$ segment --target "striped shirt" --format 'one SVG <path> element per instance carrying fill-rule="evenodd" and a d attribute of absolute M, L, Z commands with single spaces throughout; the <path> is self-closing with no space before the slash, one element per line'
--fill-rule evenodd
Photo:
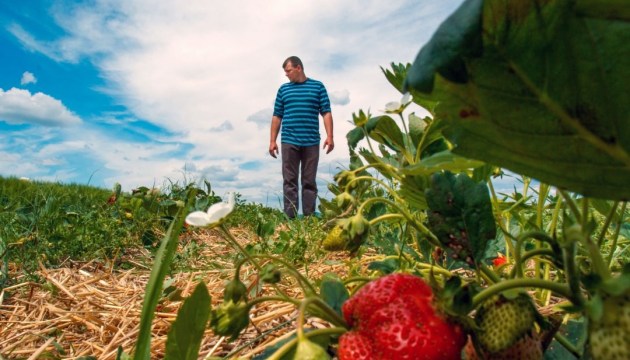
<path fill-rule="evenodd" d="M 281 132 L 281 142 L 291 144 L 298 146 L 308 146 L 319 145 L 320 141 L 319 126 L 319 116 L 331 111 L 330 103 L 326 89 L 322 82 L 308 78 L 304 83 L 286 83 L 281 86 L 278 91 L 275 102 L 273 115 L 279 117 L 282 125 Z"/>

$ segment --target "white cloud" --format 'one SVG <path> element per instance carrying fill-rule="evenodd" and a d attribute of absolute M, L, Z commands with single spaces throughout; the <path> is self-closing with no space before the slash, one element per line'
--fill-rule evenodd
<path fill-rule="evenodd" d="M 81 151 L 95 157 L 94 166 L 101 166 L 109 172 L 104 181 L 110 184 L 117 182 L 133 187 L 185 175 L 220 182 L 217 193 L 235 189 L 252 199 L 263 199 L 281 192 L 280 161 L 268 156 L 269 128 L 273 103 L 278 87 L 287 80 L 280 66 L 287 56 L 298 55 L 304 62 L 307 76 L 322 81 L 330 91 L 334 117 L 336 149 L 333 153 L 321 156 L 321 163 L 347 164 L 348 152 L 344 136 L 351 128 L 352 111 L 382 108 L 383 104 L 400 99 L 400 94 L 388 84 L 379 67 L 393 62 L 411 62 L 437 26 L 463 0 L 391 0 L 305 1 L 296 6 L 293 0 L 212 2 L 204 1 L 97 0 L 92 2 L 68 5 L 58 4 L 52 8 L 57 24 L 67 32 L 62 38 L 44 41 L 36 38 L 19 24 L 10 26 L 9 30 L 30 51 L 41 53 L 57 61 L 75 63 L 84 59 L 93 63 L 106 83 L 100 90 L 107 93 L 126 109 L 125 119 L 108 113 L 108 123 L 124 123 L 131 119 L 143 119 L 176 135 L 145 144 L 134 143 L 89 129 L 78 138 L 71 135 L 58 140 L 57 157 L 63 159 L 62 151 Z M 82 122 L 59 101 L 41 93 L 33 95 L 24 90 L 12 89 L 0 95 L 0 119 L 13 123 L 23 122 L 60 125 Z M 239 170 L 239 164 L 256 161 L 264 165 L 255 170 Z M 186 152 L 178 144 L 191 144 L 192 148 Z M 7 104 L 17 109 L 9 114 Z M 321 179 L 330 179 L 330 174 L 322 174 Z M 86 147 L 77 146 L 80 139 Z"/>
<path fill-rule="evenodd" d="M 48 95 L 39 92 L 32 94 L 27 90 L 14 88 L 4 91 L 0 87 L 0 119 L 12 124 L 21 124 L 26 123 L 39 124 L 49 126 L 63 126 L 76 125 L 81 123 L 81 119 L 65 107 L 62 102 Z"/>
<path fill-rule="evenodd" d="M 33 83 L 37 83 L 37 79 L 33 73 L 26 71 L 25 71 L 22 76 L 21 81 L 21 85 L 25 85 Z"/>
<path fill-rule="evenodd" d="M 344 90 L 330 92 L 329 95 L 330 100 L 332 105 L 346 105 L 350 103 L 350 95 L 348 90 L 344 89 Z"/>
<path fill-rule="evenodd" d="M 265 128 L 269 128 L 271 123 L 271 119 L 273 115 L 273 108 L 265 108 L 254 113 L 248 116 L 246 120 L 249 122 L 253 122 L 257 125 L 259 129 Z"/>
<path fill-rule="evenodd" d="M 229 120 L 226 120 L 218 126 L 212 128 L 209 130 L 215 132 L 219 132 L 230 131 L 234 129 L 234 128 L 232 124 Z"/>

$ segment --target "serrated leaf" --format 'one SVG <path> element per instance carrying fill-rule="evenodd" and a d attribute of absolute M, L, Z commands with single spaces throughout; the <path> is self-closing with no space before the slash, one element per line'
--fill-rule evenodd
<path fill-rule="evenodd" d="M 401 151 L 405 148 L 403 135 L 399 127 L 391 117 L 385 115 L 383 116 L 375 117 L 374 127 L 368 130 L 369 136 L 378 142 L 396 151 Z"/>
<path fill-rule="evenodd" d="M 423 159 L 418 163 L 404 168 L 402 172 L 407 175 L 429 175 L 438 171 L 446 170 L 458 173 L 463 171 L 480 167 L 484 165 L 483 161 L 474 160 L 457 155 L 448 150 L 446 150 L 432 155 Z"/>
<path fill-rule="evenodd" d="M 487 246 L 496 236 L 496 226 L 492 211 L 489 192 L 485 183 L 476 183 L 463 173 L 456 176 L 449 172 L 432 174 L 430 187 L 426 192 L 426 197 L 429 210 L 428 214 L 430 229 L 438 238 L 446 250 L 451 251 L 454 258 L 466 261 L 469 265 L 481 263 L 485 260 Z"/>
<path fill-rule="evenodd" d="M 342 315 L 341 309 L 342 305 L 349 297 L 349 292 L 340 280 L 334 273 L 329 273 L 325 274 L 320 286 L 320 295 L 325 302 L 334 310 L 339 314 Z"/>
<path fill-rule="evenodd" d="M 478 159 L 587 196 L 619 200 L 630 199 L 630 128 L 630 87 L 628 83 L 630 76 L 630 28 L 627 2 L 612 0 L 599 2 L 563 0 L 538 2 L 534 1 L 468 0 L 443 23 L 432 39 L 422 50 L 408 73 L 407 85 L 418 90 L 432 92 L 432 98 L 441 101 L 435 110 L 436 117 L 449 122 L 444 134 L 455 146 L 454 152 L 467 157 Z M 478 53 L 468 51 L 462 39 L 474 36 L 475 22 L 483 22 L 476 35 L 483 38 L 483 51 Z M 459 73 L 464 63 L 467 78 L 450 78 L 447 73 Z M 464 9 L 476 7 L 483 3 L 483 12 Z M 443 46 L 448 49 L 443 55 L 440 50 Z"/>
<path fill-rule="evenodd" d="M 184 302 L 179 310 L 175 321 L 169 330 L 167 338 L 165 359 L 174 360 L 197 360 L 202 338 L 210 316 L 211 304 L 211 299 L 207 289 L 204 283 L 200 282 L 195 288 L 193 292 Z"/>

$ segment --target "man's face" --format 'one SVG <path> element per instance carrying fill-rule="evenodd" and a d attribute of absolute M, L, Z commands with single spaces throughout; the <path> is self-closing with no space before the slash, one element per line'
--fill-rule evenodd
<path fill-rule="evenodd" d="M 292 63 L 288 62 L 286 66 L 284 68 L 285 74 L 289 80 L 290 82 L 294 82 L 298 80 L 299 79 L 299 75 L 301 71 L 301 67 L 300 66 L 294 67 Z"/>

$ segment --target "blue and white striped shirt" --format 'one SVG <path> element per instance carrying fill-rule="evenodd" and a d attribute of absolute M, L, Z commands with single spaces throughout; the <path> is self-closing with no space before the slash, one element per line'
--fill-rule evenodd
<path fill-rule="evenodd" d="M 281 138 L 281 142 L 301 146 L 308 146 L 319 145 L 320 141 L 319 126 L 319 116 L 331 111 L 330 103 L 326 89 L 322 82 L 308 78 L 305 82 L 299 83 L 286 83 L 281 86 L 278 91 L 275 102 L 273 115 L 282 119 Z"/>

